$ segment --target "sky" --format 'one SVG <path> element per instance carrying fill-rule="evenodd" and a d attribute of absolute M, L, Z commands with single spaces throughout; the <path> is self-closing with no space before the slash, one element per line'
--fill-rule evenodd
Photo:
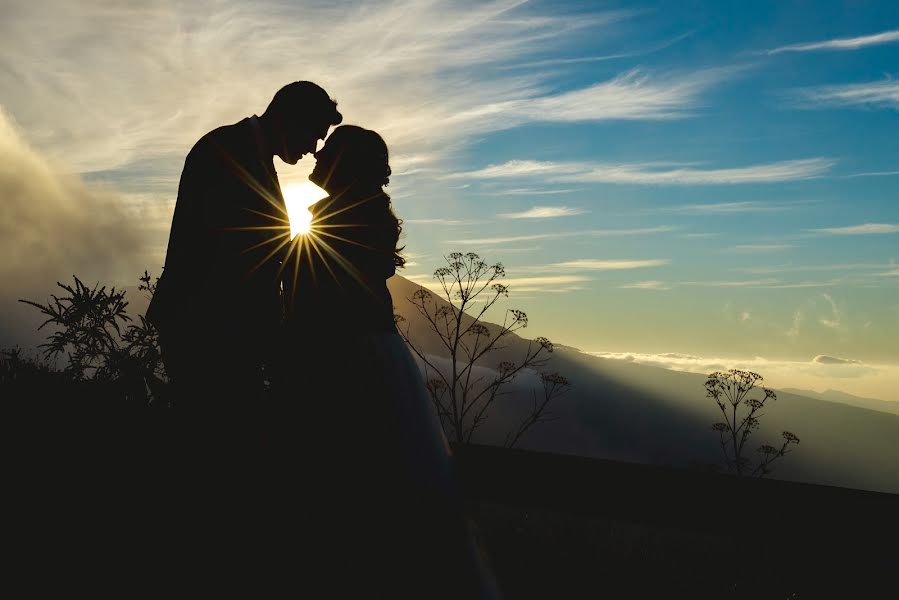
<path fill-rule="evenodd" d="M 0 0 L 0 195 L 0 346 L 33 343 L 38 316 L 15 298 L 46 298 L 56 281 L 76 274 L 87 281 L 132 286 L 144 269 L 160 272 L 183 159 L 199 136 L 216 127 L 262 112 L 276 89 L 293 80 L 315 80 L 336 99 L 346 122 L 378 130 L 389 144 L 394 175 L 387 190 L 404 225 L 407 277 L 426 285 L 449 251 L 471 251 L 506 267 L 510 307 L 523 308 L 531 319 L 526 333 L 601 355 L 700 370 L 712 365 L 753 367 L 778 385 L 843 391 L 899 401 L 899 95 L 899 3 L 881 2 L 455 2 L 65 2 Z M 275 161 L 284 189 L 303 183 L 313 164 L 308 157 L 294 167 Z"/>

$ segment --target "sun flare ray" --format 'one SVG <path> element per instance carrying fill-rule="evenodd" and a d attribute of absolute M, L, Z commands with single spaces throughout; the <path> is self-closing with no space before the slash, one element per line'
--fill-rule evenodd
<path fill-rule="evenodd" d="M 288 235 L 290 235 L 286 232 L 280 234 L 264 240 L 245 249 L 240 253 L 245 254 L 269 244 L 273 243 L 283 237 Z"/>

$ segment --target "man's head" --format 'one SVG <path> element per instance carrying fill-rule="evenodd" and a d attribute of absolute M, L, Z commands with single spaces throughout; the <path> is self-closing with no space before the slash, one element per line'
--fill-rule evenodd
<path fill-rule="evenodd" d="M 278 155 L 284 163 L 295 164 L 304 154 L 316 151 L 318 140 L 326 138 L 330 126 L 337 125 L 343 120 L 336 108 L 336 104 L 321 87 L 309 81 L 298 81 L 286 85 L 276 93 L 265 112 L 261 117 L 273 154 Z"/>

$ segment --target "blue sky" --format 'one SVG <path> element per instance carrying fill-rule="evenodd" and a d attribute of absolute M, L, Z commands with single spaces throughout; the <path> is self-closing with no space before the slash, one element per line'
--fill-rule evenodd
<path fill-rule="evenodd" d="M 395 175 L 388 190 L 405 225 L 410 277 L 425 284 L 445 253 L 459 249 L 507 264 L 511 304 L 529 311 L 532 333 L 594 352 L 675 353 L 765 367 L 795 386 L 834 387 L 892 399 L 899 358 L 899 207 L 899 5 L 893 2 L 393 3 L 218 2 L 192 3 L 5 3 L 0 28 L 0 139 L 10 167 L 0 183 L 16 199 L 0 217 L 7 236 L 3 277 L 27 292 L 49 293 L 48 283 L 71 272 L 125 283 L 145 268 L 160 268 L 183 157 L 197 137 L 219 125 L 262 111 L 276 88 L 294 79 L 316 80 L 335 96 L 347 121 L 380 130 L 391 148 Z M 304 180 L 312 161 L 277 166 L 285 185 Z M 10 307 L 4 321 L 20 322 Z M 14 326 L 0 327 L 13 340 Z"/>

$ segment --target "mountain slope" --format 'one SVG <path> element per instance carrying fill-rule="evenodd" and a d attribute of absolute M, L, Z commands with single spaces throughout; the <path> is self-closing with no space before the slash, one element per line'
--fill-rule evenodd
<path fill-rule="evenodd" d="M 527 434 L 520 445 L 524 448 L 649 463 L 687 466 L 721 464 L 721 450 L 711 425 L 721 417 L 713 401 L 705 397 L 705 376 L 591 356 L 569 348 L 557 347 L 546 369 L 560 372 L 572 382 L 572 391 L 555 403 L 553 410 L 559 420 L 539 425 Z M 775 475 L 779 478 L 899 493 L 899 416 L 782 391 L 761 419 L 760 429 L 752 435 L 752 450 L 764 443 L 777 444 L 784 429 L 797 434 L 802 443 L 776 466 Z M 531 402 L 530 390 L 537 378 L 524 376 L 496 409 L 481 433 L 481 442 L 501 443 L 504 433 L 521 419 Z M 447 355 L 407 299 L 420 287 L 397 276 L 389 281 L 396 311 L 408 320 L 411 338 L 433 356 Z M 521 354 L 528 341 L 515 335 L 492 364 Z M 498 311 L 485 316 L 496 318 L 502 314 Z"/>

